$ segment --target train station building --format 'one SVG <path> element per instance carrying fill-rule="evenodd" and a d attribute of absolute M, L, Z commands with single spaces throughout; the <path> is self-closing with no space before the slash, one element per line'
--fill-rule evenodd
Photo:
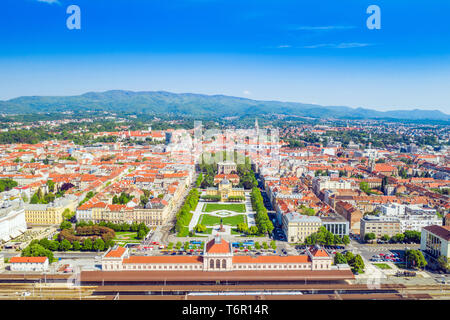
<path fill-rule="evenodd" d="M 277 255 L 258 256 L 244 255 L 233 255 L 232 244 L 217 236 L 206 243 L 202 256 L 138 256 L 130 255 L 127 248 L 121 247 L 115 247 L 107 251 L 102 257 L 102 271 L 206 271 L 212 271 L 216 272 L 221 271 L 255 271 L 270 270 L 268 271 L 295 270 L 311 271 L 322 270 L 320 271 L 332 270 L 332 266 L 333 258 L 322 248 L 314 246 L 306 250 L 306 254 L 281 256 Z"/>

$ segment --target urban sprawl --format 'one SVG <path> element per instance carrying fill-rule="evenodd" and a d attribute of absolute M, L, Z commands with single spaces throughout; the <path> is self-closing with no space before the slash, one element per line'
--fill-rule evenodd
<path fill-rule="evenodd" d="M 374 121 L 309 122 L 278 125 L 255 119 L 247 126 L 206 125 L 196 121 L 193 126 L 176 126 L 176 121 L 157 119 L 140 128 L 133 127 L 128 121 L 107 115 L 98 118 L 47 120 L 24 122 L 17 120 L 2 127 L 0 134 L 0 277 L 5 284 L 22 278 L 20 290 L 0 286 L 0 298 L 118 298 L 120 290 L 107 287 L 136 281 L 166 288 L 168 283 L 182 282 L 219 284 L 227 281 L 238 286 L 249 282 L 300 285 L 307 286 L 307 280 L 335 282 L 335 285 L 364 286 L 368 296 L 378 293 L 380 298 L 448 298 L 446 274 L 450 267 L 450 131 L 448 125 L 389 123 Z M 79 293 L 48 288 L 46 281 L 62 286 L 72 278 L 78 278 Z M 278 290 L 280 295 L 306 295 L 300 288 L 272 288 L 252 296 L 267 295 Z M 225 285 L 223 290 L 211 288 L 204 296 L 218 295 L 230 289 Z M 161 290 L 144 288 L 151 298 L 159 295 Z M 235 287 L 233 295 L 248 294 L 248 289 Z M 183 289 L 186 295 L 202 295 L 194 289 Z M 108 121 L 114 125 L 96 126 L 97 121 Z M 39 284 L 41 289 L 31 290 L 28 283 Z M 386 292 L 385 285 L 390 285 L 395 292 Z M 104 290 L 87 289 L 94 285 Z M 339 296 L 345 298 L 345 287 Z M 410 293 L 397 289 L 407 287 Z M 273 123 L 281 123 L 279 116 Z"/>

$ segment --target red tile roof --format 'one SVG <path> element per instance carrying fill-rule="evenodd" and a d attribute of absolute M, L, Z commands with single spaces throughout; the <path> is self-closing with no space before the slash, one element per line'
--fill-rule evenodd
<path fill-rule="evenodd" d="M 105 255 L 105 257 L 112 258 L 120 258 L 125 253 L 126 249 L 124 247 L 120 247 L 120 246 L 115 249 L 113 249 Z"/>
<path fill-rule="evenodd" d="M 49 258 L 45 257 L 12 257 L 9 262 L 12 263 L 45 263 L 45 261 Z"/>
<path fill-rule="evenodd" d="M 228 242 L 222 239 L 221 239 L 220 243 L 216 243 L 215 239 L 213 239 L 207 243 L 206 248 L 206 252 L 209 253 L 229 253 L 230 251 L 230 246 Z"/>
<path fill-rule="evenodd" d="M 328 253 L 323 249 L 322 249 L 315 248 L 310 251 L 313 256 L 316 257 L 329 257 Z"/>
<path fill-rule="evenodd" d="M 250 256 L 234 256 L 233 259 L 233 263 L 306 263 L 311 262 L 309 256 L 305 255 L 298 255 L 296 256 L 260 256 L 256 257 Z"/>
<path fill-rule="evenodd" d="M 142 264 L 146 263 L 151 264 L 169 264 L 192 263 L 202 263 L 202 256 L 131 256 L 123 260 L 123 264 Z"/>

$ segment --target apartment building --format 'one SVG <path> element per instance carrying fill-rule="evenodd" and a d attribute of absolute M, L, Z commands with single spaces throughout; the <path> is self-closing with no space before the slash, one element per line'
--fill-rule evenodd
<path fill-rule="evenodd" d="M 27 228 L 25 218 L 25 211 L 23 207 L 23 204 L 18 201 L 13 202 L 15 203 L 4 202 L 1 204 L 0 213 L 0 242 L 2 241 L 6 242 L 16 237 L 25 232 Z"/>
<path fill-rule="evenodd" d="M 312 187 L 315 194 L 318 195 L 322 189 L 327 189 L 335 190 L 340 189 L 357 189 L 350 181 L 338 178 L 333 178 L 326 176 L 322 176 L 324 177 L 315 177 L 312 182 Z"/>
<path fill-rule="evenodd" d="M 360 235 L 361 239 L 364 239 L 365 235 L 369 233 L 374 233 L 377 238 L 381 238 L 382 236 L 387 235 L 391 237 L 397 234 L 401 233 L 401 224 L 398 218 L 378 216 L 373 216 L 367 215 L 361 219 L 360 224 Z"/>
<path fill-rule="evenodd" d="M 311 216 L 303 215 L 299 213 L 295 212 L 290 212 L 283 215 L 282 218 L 282 228 L 287 238 L 287 241 L 292 243 L 303 242 L 306 240 L 304 239 L 313 233 L 317 233 L 319 229 L 322 225 L 322 222 L 320 218 L 316 216 Z"/>
<path fill-rule="evenodd" d="M 60 224 L 63 220 L 63 213 L 67 208 L 71 211 L 75 211 L 76 206 L 78 202 L 78 198 L 75 196 L 70 196 L 70 195 L 63 198 L 56 199 L 54 202 L 47 204 L 25 204 L 25 219 L 27 224 L 42 225 L 47 225 Z"/>
<path fill-rule="evenodd" d="M 432 226 L 428 226 L 422 229 L 421 236 L 421 244 L 420 248 L 424 253 L 428 259 L 436 260 L 441 255 L 447 258 L 450 258 L 450 226 L 442 226 L 434 225 Z"/>
<path fill-rule="evenodd" d="M 421 207 L 416 205 L 406 205 L 394 203 L 382 205 L 380 207 L 381 215 L 388 217 L 394 217 L 400 219 L 401 229 L 402 233 L 408 230 L 421 231 L 423 227 L 434 225 L 442 225 L 442 219 L 437 216 L 435 209 L 425 207 Z"/>
<path fill-rule="evenodd" d="M 351 232 L 357 234 L 360 232 L 360 223 L 361 219 L 363 216 L 362 212 L 351 204 L 348 202 L 340 201 L 336 203 L 335 208 L 336 212 L 343 217 L 349 222 L 350 226 Z"/>

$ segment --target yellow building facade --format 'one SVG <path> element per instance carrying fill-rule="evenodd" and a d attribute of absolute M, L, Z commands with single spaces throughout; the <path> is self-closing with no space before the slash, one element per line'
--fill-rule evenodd
<path fill-rule="evenodd" d="M 222 202 L 227 201 L 229 197 L 238 197 L 236 196 L 244 197 L 245 193 L 243 188 L 232 188 L 232 185 L 228 179 L 223 179 L 219 184 L 217 188 L 218 189 L 212 188 L 208 188 L 206 191 L 206 195 L 215 196 L 220 196 L 220 198 Z"/>

